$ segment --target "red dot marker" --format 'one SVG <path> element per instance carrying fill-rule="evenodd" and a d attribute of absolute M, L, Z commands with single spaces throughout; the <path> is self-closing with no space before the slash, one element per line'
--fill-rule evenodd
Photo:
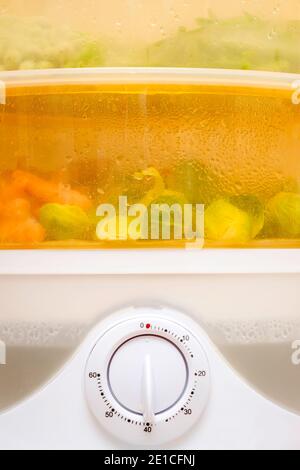
<path fill-rule="evenodd" d="M 152 328 L 151 327 L 151 326 L 148 322 L 146 325 L 147 330 L 148 329 Z"/>

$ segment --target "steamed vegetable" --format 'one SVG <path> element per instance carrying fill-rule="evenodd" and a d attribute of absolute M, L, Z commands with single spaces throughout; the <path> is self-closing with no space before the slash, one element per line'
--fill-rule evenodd
<path fill-rule="evenodd" d="M 170 207 L 175 204 L 176 204 L 183 208 L 184 204 L 188 204 L 188 201 L 184 194 L 174 191 L 168 190 L 164 190 L 159 197 L 158 197 L 151 202 L 151 204 L 160 204 L 158 205 L 164 204 L 168 205 Z"/>
<path fill-rule="evenodd" d="M 139 240 L 148 238 L 148 223 L 147 219 L 146 214 L 138 214 L 137 217 L 127 217 L 116 215 L 111 217 L 99 218 L 98 223 L 96 229 L 96 238 L 107 241 Z"/>
<path fill-rule="evenodd" d="M 216 17 L 198 19 L 198 28 L 191 30 L 181 29 L 173 36 L 149 46 L 145 54 L 149 66 L 216 68 L 292 72 L 300 72 L 300 51 L 295 45 L 300 43 L 300 21 L 295 21 L 275 23 L 246 14 L 242 17 L 220 20 Z"/>
<path fill-rule="evenodd" d="M 254 238 L 260 233 L 264 226 L 265 218 L 264 210 L 264 206 L 260 200 L 256 196 L 248 195 L 242 195 L 240 196 L 236 196 L 229 198 L 229 201 L 236 207 L 244 211 L 250 216 L 251 222 L 251 238 Z"/>
<path fill-rule="evenodd" d="M 18 170 L 19 171 L 14 172 L 12 177 L 13 183 L 19 190 L 27 193 L 38 200 L 43 203 L 51 202 L 61 204 L 67 204 L 77 206 L 86 210 L 91 207 L 91 202 L 87 196 L 78 191 L 77 191 L 62 183 L 47 181 L 31 173 Z"/>
<path fill-rule="evenodd" d="M 207 168 L 201 163 L 197 161 L 191 160 L 179 164 L 172 172 L 167 179 L 167 184 L 170 189 L 178 191 L 184 194 L 188 201 L 193 204 L 208 204 L 218 197 L 218 180 L 217 176 L 213 174 L 211 170 Z"/>
<path fill-rule="evenodd" d="M 220 199 L 212 203 L 205 211 L 205 230 L 206 236 L 209 240 L 238 242 L 240 243 L 249 241 L 257 236 L 261 231 L 264 225 L 264 206 L 257 197 L 250 195 L 241 195 L 224 199 Z"/>
<path fill-rule="evenodd" d="M 153 182 L 153 185 L 141 199 L 138 203 L 148 206 L 165 191 L 165 184 L 163 179 L 159 172 L 153 167 L 149 167 L 149 168 L 140 172 L 135 173 L 134 176 L 135 178 L 141 180 L 139 181 L 144 181 L 145 179 L 150 177 Z"/>
<path fill-rule="evenodd" d="M 90 220 L 86 213 L 79 207 L 75 206 L 55 204 L 46 204 L 41 209 L 39 213 L 39 221 L 46 231 L 48 240 L 54 240 L 85 239 L 90 227 Z"/>
<path fill-rule="evenodd" d="M 151 177 L 153 180 L 153 187 L 143 196 L 139 202 L 149 208 L 148 226 L 149 228 L 149 239 L 152 230 L 159 234 L 159 239 L 164 234 L 170 233 L 171 238 L 174 236 L 175 232 L 182 233 L 184 217 L 184 205 L 189 202 L 184 192 L 173 191 L 165 189 L 165 183 L 160 173 L 155 168 L 151 167 L 137 174 L 134 176 L 143 180 L 147 177 Z M 154 220 L 154 211 L 152 211 L 156 205 L 158 220 Z M 171 232 L 167 232 L 169 228 Z"/>
<path fill-rule="evenodd" d="M 159 215 L 158 220 L 154 220 L 149 217 L 149 228 L 151 228 L 159 233 L 161 238 L 163 234 L 168 234 L 168 228 L 170 228 L 170 237 L 173 238 L 176 233 L 181 233 L 181 238 L 183 237 L 184 219 L 184 208 L 185 204 L 188 204 L 188 200 L 183 193 L 175 192 L 176 191 L 165 190 L 160 196 L 152 201 L 151 206 L 153 207 L 154 205 L 159 206 Z M 192 226 L 192 219 L 191 224 Z"/>
<path fill-rule="evenodd" d="M 200 204 L 204 201 L 210 201 L 205 204 L 205 238 L 211 241 L 239 244 L 247 243 L 256 238 L 300 238 L 300 192 L 281 191 L 264 205 L 254 194 L 230 196 L 218 194 L 219 180 L 212 177 L 212 173 L 199 163 L 187 162 L 180 165 L 166 179 L 156 168 L 151 167 L 133 174 L 128 180 L 138 184 L 131 187 L 131 199 L 124 199 L 122 209 L 118 210 L 119 196 L 127 194 L 123 187 L 112 186 L 117 200 L 115 204 L 98 209 L 100 204 L 111 204 L 103 192 L 101 201 L 89 198 L 86 194 L 62 183 L 56 173 L 55 180 L 48 180 L 32 173 L 19 170 L 2 174 L 0 178 L 0 243 L 25 244 L 40 243 L 44 241 L 85 240 L 95 241 L 101 239 L 111 240 L 172 239 L 184 239 L 187 229 L 194 233 L 196 217 L 195 203 Z M 190 211 L 191 220 L 186 219 L 187 204 L 192 204 Z M 294 182 L 288 182 L 291 188 L 297 189 Z"/>
<path fill-rule="evenodd" d="M 32 216 L 30 203 L 24 199 L 18 198 L 5 203 L 5 204 L 1 211 L 0 218 L 0 242 L 9 243 L 16 243 L 20 244 L 25 243 L 39 243 L 45 240 L 45 231 L 41 224 Z"/>
<path fill-rule="evenodd" d="M 15 243 L 37 243 L 43 241 L 47 235 L 47 240 L 63 240 L 75 238 L 79 239 L 88 237 L 93 223 L 84 209 L 89 209 L 91 202 L 84 194 L 58 182 L 48 181 L 31 173 L 22 171 L 15 171 L 11 176 L 0 180 L 0 241 Z"/>
<path fill-rule="evenodd" d="M 265 227 L 266 236 L 272 236 L 293 238 L 300 236 L 300 194 L 285 192 L 281 192 L 271 199 L 267 205 L 266 212 L 266 229 Z"/>
<path fill-rule="evenodd" d="M 212 203 L 205 212 L 205 239 L 216 241 L 226 241 L 242 243 L 250 240 L 251 238 L 253 228 L 252 227 L 251 216 L 245 211 L 240 209 L 225 199 L 221 199 Z"/>

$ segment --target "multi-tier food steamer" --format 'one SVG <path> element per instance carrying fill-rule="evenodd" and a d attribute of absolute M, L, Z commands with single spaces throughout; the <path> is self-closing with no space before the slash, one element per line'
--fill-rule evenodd
<path fill-rule="evenodd" d="M 227 9 L 212 1 L 213 16 L 202 2 L 111 2 L 79 2 L 76 9 L 73 2 L 11 2 L 0 1 L 1 72 L 0 87 L 0 447 L 4 449 L 74 448 L 91 449 L 300 449 L 300 302 L 299 297 L 300 249 L 300 57 L 294 41 L 299 33 L 297 2 L 264 2 L 251 13 L 251 2 L 230 2 Z M 204 203 L 204 246 L 174 241 L 109 239 L 100 241 L 97 230 L 99 203 L 111 203 L 123 194 L 138 202 Z M 209 44 L 209 54 L 202 56 L 191 46 L 190 35 L 194 43 Z M 222 59 L 209 60 L 222 47 Z M 240 8 L 249 12 L 245 21 Z M 194 19 L 202 16 L 195 30 Z M 218 30 L 221 38 L 210 39 Z M 259 26 L 259 37 L 252 32 Z"/>

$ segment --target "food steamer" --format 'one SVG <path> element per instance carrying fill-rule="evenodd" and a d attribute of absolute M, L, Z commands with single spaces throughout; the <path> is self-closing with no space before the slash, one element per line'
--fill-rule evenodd
<path fill-rule="evenodd" d="M 75 10 L 72 2 L 10 2 L 0 1 L 0 35 L 2 39 L 0 89 L 0 447 L 4 449 L 243 449 L 300 449 L 300 302 L 298 293 L 300 276 L 300 57 L 294 43 L 300 32 L 298 2 L 233 2 L 225 8 L 218 2 L 119 2 L 79 2 Z M 126 196 L 126 206 L 174 203 L 180 210 L 193 205 L 191 226 L 200 212 L 200 238 L 175 238 L 177 215 L 169 216 L 170 238 L 162 241 L 164 214 L 159 217 L 160 237 L 152 239 L 148 223 L 145 236 L 127 237 L 134 217 L 130 213 L 124 230 L 118 198 Z M 110 207 L 116 210 L 108 219 L 106 238 L 100 239 L 100 224 Z M 209 54 L 198 54 L 205 43 Z"/>

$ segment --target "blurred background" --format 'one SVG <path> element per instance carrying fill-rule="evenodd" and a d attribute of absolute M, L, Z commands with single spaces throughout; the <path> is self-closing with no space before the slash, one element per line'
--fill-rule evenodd
<path fill-rule="evenodd" d="M 181 25 L 190 28 L 195 27 L 195 19 L 199 17 L 206 17 L 213 14 L 221 19 L 241 15 L 246 12 L 255 16 L 266 18 L 273 22 L 284 19 L 295 20 L 300 18 L 300 0 L 294 0 L 109 0 L 0 0 L 0 13 L 27 16 L 43 16 L 58 24 L 69 25 L 80 30 L 93 31 L 116 37 L 122 36 L 126 38 L 154 41 L 175 32 Z"/>
<path fill-rule="evenodd" d="M 111 66 L 157 66 L 198 67 L 265 70 L 288 72 L 300 72 L 300 0 L 109 0 L 0 0 L 0 70 L 34 69 Z"/>

